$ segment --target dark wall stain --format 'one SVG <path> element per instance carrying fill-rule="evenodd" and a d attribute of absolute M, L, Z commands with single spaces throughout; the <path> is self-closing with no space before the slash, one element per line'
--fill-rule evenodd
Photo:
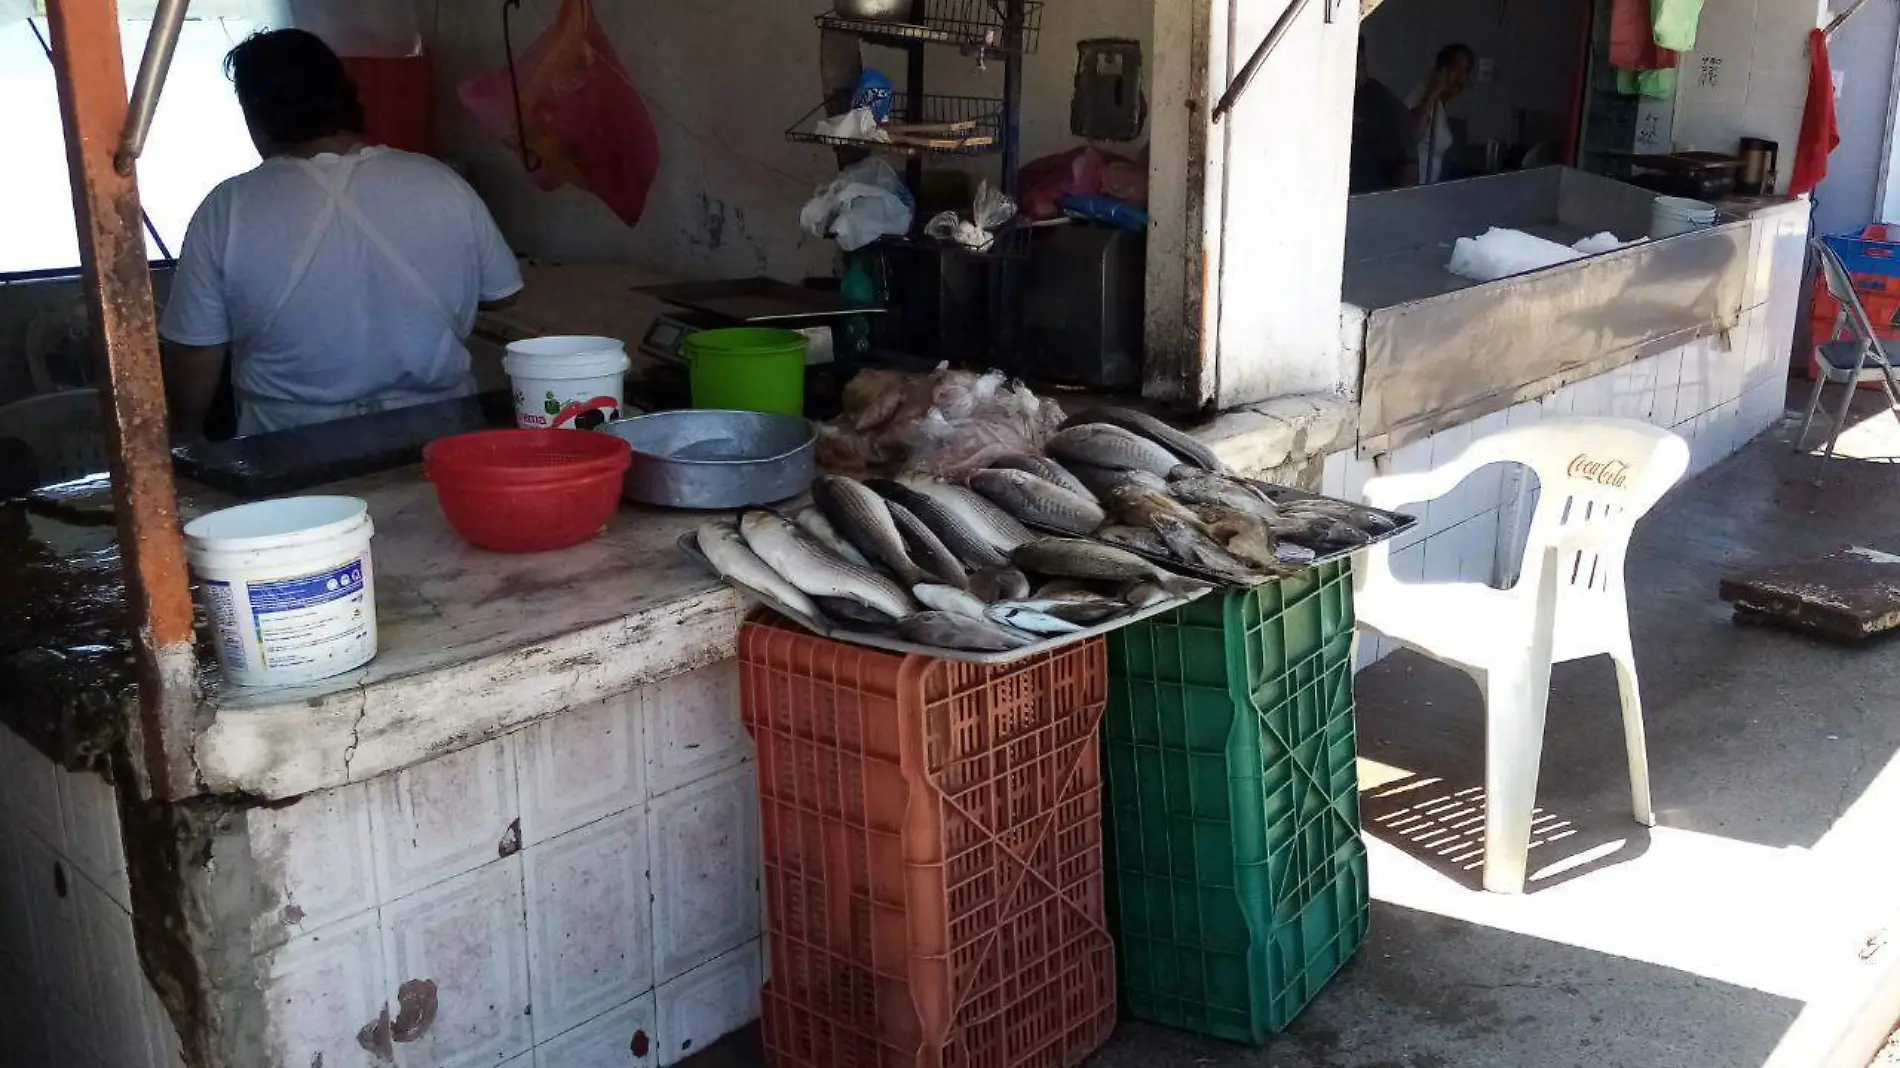
<path fill-rule="evenodd" d="M 498 857 L 505 859 L 518 853 L 522 847 L 522 839 L 520 821 L 518 817 L 510 823 L 500 840 L 498 847 Z"/>
<path fill-rule="evenodd" d="M 427 1033 L 437 1015 L 437 986 L 433 981 L 412 979 L 403 983 L 398 990 L 398 1014 L 389 1027 L 389 1036 L 394 1042 L 405 1044 L 413 1042 Z"/>
<path fill-rule="evenodd" d="M 386 1003 L 377 1018 L 365 1024 L 358 1032 L 357 1041 L 360 1047 L 374 1056 L 379 1061 L 386 1063 L 394 1063 L 394 1052 L 391 1036 L 391 1020 Z"/>
<path fill-rule="evenodd" d="M 648 1055 L 650 1048 L 650 1039 L 644 1029 L 636 1029 L 631 1039 L 629 1049 L 631 1054 L 636 1058 L 644 1058 Z"/>

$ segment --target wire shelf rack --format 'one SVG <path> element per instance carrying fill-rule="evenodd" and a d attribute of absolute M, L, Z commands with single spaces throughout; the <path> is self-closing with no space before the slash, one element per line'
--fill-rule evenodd
<path fill-rule="evenodd" d="M 816 129 L 818 121 L 850 111 L 850 94 L 840 94 L 815 108 L 785 132 L 788 141 L 872 150 L 907 155 L 981 155 L 1000 151 L 1002 144 L 1003 102 L 997 98 L 935 95 L 921 97 L 921 107 L 913 114 L 909 95 L 898 91 L 892 95 L 891 121 L 880 129 L 889 140 L 821 134 Z"/>
<path fill-rule="evenodd" d="M 1026 2 L 1022 29 L 1013 42 L 1008 33 L 1002 0 L 920 0 L 921 14 L 895 21 L 857 17 L 834 10 L 815 17 L 820 28 L 854 34 L 876 43 L 899 46 L 909 44 L 933 44 L 954 46 L 993 55 L 1034 53 L 1039 45 L 1043 3 Z"/>

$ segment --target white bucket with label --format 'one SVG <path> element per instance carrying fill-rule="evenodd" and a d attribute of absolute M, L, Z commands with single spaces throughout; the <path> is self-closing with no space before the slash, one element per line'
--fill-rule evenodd
<path fill-rule="evenodd" d="M 631 364 L 622 342 L 611 338 L 588 336 L 549 336 L 508 343 L 502 362 L 512 381 L 518 427 L 532 429 L 590 429 L 618 418 L 624 403 L 624 381 Z"/>
<path fill-rule="evenodd" d="M 370 543 L 374 528 L 363 500 L 341 496 L 305 496 L 257 502 L 209 513 L 184 527 L 188 563 L 201 580 L 201 600 L 211 626 L 226 681 L 239 686 L 277 686 L 307 683 L 350 671 L 372 660 L 378 648 Z"/>
<path fill-rule="evenodd" d="M 1651 238 L 1660 239 L 1708 227 L 1714 224 L 1718 212 L 1714 205 L 1694 199 L 1666 196 L 1657 196 L 1652 203 Z"/>

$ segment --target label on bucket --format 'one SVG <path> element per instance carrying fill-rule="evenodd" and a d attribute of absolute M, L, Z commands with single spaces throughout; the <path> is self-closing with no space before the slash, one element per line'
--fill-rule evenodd
<path fill-rule="evenodd" d="M 368 609 L 363 560 L 358 559 L 331 570 L 306 576 L 248 585 L 252 624 L 263 666 L 267 669 L 288 668 L 315 663 L 345 654 L 371 638 L 373 619 Z"/>

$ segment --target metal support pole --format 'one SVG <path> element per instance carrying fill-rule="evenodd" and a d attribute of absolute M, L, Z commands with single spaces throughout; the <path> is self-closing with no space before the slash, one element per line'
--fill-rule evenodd
<path fill-rule="evenodd" d="M 144 50 L 119 148 L 114 159 L 115 168 L 120 175 L 130 175 L 143 149 L 160 97 L 187 11 L 189 0 L 159 0 Z"/>
<path fill-rule="evenodd" d="M 48 12 L 93 343 L 107 373 L 106 399 L 116 517 L 135 636 L 141 710 L 131 728 L 134 763 L 145 770 L 151 794 L 176 797 L 191 790 L 184 734 L 195 694 L 191 599 L 168 446 L 165 399 L 157 345 L 153 302 L 135 178 L 118 172 L 115 160 L 129 116 L 115 0 L 49 0 Z"/>

